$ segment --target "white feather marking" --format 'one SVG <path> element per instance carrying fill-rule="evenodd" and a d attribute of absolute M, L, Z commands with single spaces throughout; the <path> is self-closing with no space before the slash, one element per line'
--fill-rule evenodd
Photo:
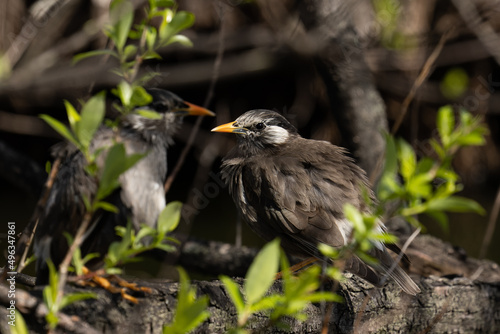
<path fill-rule="evenodd" d="M 337 225 L 341 233 L 345 243 L 347 244 L 348 238 L 350 237 L 352 230 L 352 224 L 348 219 L 344 219 L 338 224 Z M 386 248 L 385 247 L 383 243 L 379 241 L 377 241 L 373 243 L 375 247 L 382 251 Z M 376 228 L 379 233 L 384 233 L 383 223 L 380 220 Z"/>
<path fill-rule="evenodd" d="M 342 219 L 338 224 L 337 222 L 337 226 L 339 230 L 342 235 L 344 241 L 344 245 L 348 243 L 348 238 L 350 237 L 352 229 L 352 223 L 347 219 Z"/>
<path fill-rule="evenodd" d="M 287 130 L 279 126 L 271 125 L 272 126 L 268 126 L 262 134 L 262 139 L 265 143 L 275 145 L 282 144 L 286 142 L 288 140 L 289 134 Z"/>

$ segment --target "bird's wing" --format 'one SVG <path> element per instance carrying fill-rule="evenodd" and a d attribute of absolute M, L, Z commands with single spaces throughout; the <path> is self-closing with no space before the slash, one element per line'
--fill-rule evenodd
<path fill-rule="evenodd" d="M 304 250 L 313 255 L 317 254 L 317 244 L 321 242 L 336 247 L 342 246 L 347 242 L 351 229 L 350 223 L 344 218 L 343 207 L 345 203 L 350 203 L 359 208 L 363 205 L 360 182 L 365 182 L 365 177 L 363 171 L 353 163 L 351 159 L 345 155 L 342 149 L 326 142 L 313 141 L 300 138 L 294 151 L 285 151 L 281 154 L 263 159 L 256 163 L 257 168 L 261 168 L 262 181 L 260 199 L 271 199 L 264 206 L 268 221 L 297 241 Z"/>
<path fill-rule="evenodd" d="M 129 137 L 125 136 L 122 139 L 128 155 L 138 153 L 146 155 L 127 171 L 120 176 L 121 190 L 121 200 L 125 206 L 131 209 L 133 221 L 135 228 L 139 230 L 140 224 L 146 224 L 151 227 L 155 226 L 159 214 L 165 206 L 165 197 L 164 186 L 167 170 L 167 160 L 165 148 L 157 146 L 151 146 L 141 139 L 136 137 Z"/>

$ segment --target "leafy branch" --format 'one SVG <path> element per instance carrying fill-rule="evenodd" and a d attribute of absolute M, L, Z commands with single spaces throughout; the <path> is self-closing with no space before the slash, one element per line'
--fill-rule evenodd
<path fill-rule="evenodd" d="M 417 155 L 411 146 L 402 139 L 396 140 L 387 135 L 387 145 L 385 169 L 377 189 L 377 196 L 380 201 L 379 213 L 390 203 L 398 203 L 394 214 L 401 216 L 415 225 L 421 226 L 415 215 L 426 214 L 436 219 L 445 230 L 449 224 L 445 211 L 454 212 L 472 212 L 484 214 L 484 210 L 476 201 L 455 195 L 464 188 L 459 182 L 459 177 L 453 169 L 451 163 L 454 156 L 459 149 L 468 146 L 484 145 L 488 131 L 479 118 L 474 118 L 470 113 L 463 109 L 459 111 L 458 118 L 460 122 L 456 126 L 452 106 L 445 106 L 439 109 L 437 119 L 438 140 L 432 138 L 429 142 L 437 158 L 427 156 L 417 161 Z"/>
<path fill-rule="evenodd" d="M 247 333 L 246 329 L 252 316 L 256 313 L 265 311 L 269 313 L 270 320 L 268 326 L 278 326 L 283 327 L 287 325 L 281 321 L 284 317 L 292 317 L 299 320 L 305 320 L 307 316 L 304 309 L 311 303 L 322 301 L 342 301 L 341 297 L 330 292 L 316 292 L 320 285 L 319 278 L 320 268 L 315 266 L 303 271 L 297 276 L 291 276 L 288 261 L 285 254 L 280 248 L 280 239 L 275 239 L 264 246 L 252 263 L 247 273 L 242 293 L 238 284 L 229 277 L 223 275 L 219 277 L 223 283 L 228 294 L 236 308 L 238 316 L 237 327 L 230 333 Z M 266 294 L 274 281 L 280 262 L 283 275 L 283 293 Z"/>

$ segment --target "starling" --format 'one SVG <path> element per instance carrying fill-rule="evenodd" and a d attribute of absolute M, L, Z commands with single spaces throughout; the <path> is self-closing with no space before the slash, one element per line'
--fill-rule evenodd
<path fill-rule="evenodd" d="M 115 227 L 126 225 L 129 218 L 137 231 L 142 223 L 154 228 L 159 214 L 166 205 L 164 187 L 167 171 L 167 147 L 173 143 L 172 138 L 184 115 L 215 115 L 208 110 L 185 101 L 171 92 L 160 89 L 146 89 L 153 99 L 149 105 L 139 108 L 158 112 L 163 116 L 159 119 L 146 118 L 134 112 L 123 116 L 117 130 L 101 125 L 94 135 L 90 149 L 92 153 L 111 146 L 116 142 L 124 143 L 127 154 L 139 153 L 146 154 L 143 158 L 119 177 L 120 188 L 104 199 L 119 209 L 117 213 L 101 210 L 96 211 L 86 232 L 81 247 L 82 257 L 90 253 L 97 252 L 102 256 L 107 253 L 108 247 L 117 238 Z M 35 234 L 34 252 L 37 258 L 36 267 L 38 285 L 48 283 L 48 268 L 46 262 L 49 257 L 56 267 L 63 261 L 68 249 L 68 244 L 63 232 L 74 235 L 82 222 L 86 210 L 82 197 L 93 198 L 96 194 L 98 186 L 95 180 L 86 171 L 87 162 L 83 154 L 73 144 L 65 142 L 54 147 L 53 155 L 62 161 L 42 212 L 39 217 L 38 227 Z M 105 150 L 98 156 L 97 163 L 101 168 L 107 155 Z M 103 262 L 95 261 L 96 266 Z"/>
<path fill-rule="evenodd" d="M 221 174 L 225 182 L 229 184 L 229 191 L 241 215 L 255 233 L 268 242 L 279 236 L 283 248 L 288 254 L 303 257 L 323 258 L 318 249 L 318 244 L 323 243 L 333 247 L 341 247 L 348 243 L 353 226 L 345 217 L 343 211 L 344 204 L 349 203 L 362 212 L 369 212 L 369 208 L 363 198 L 363 188 L 369 189 L 367 178 L 364 171 L 346 154 L 346 150 L 328 142 L 302 138 L 294 127 L 280 114 L 269 110 L 251 110 L 242 115 L 233 122 L 216 127 L 211 131 L 218 132 L 227 132 L 237 134 L 237 146 L 232 149 L 223 160 Z M 379 261 L 376 265 L 364 263 L 359 257 L 353 256 L 347 261 L 345 269 L 377 286 L 381 286 L 383 277 L 389 270 L 394 262 L 387 249 L 398 250 L 396 245 L 386 245 L 381 242 L 375 242 L 370 254 Z M 390 275 L 405 292 L 413 296 L 421 291 L 403 269 L 396 265 Z M 380 222 L 379 228 L 382 232 L 385 226 Z"/>

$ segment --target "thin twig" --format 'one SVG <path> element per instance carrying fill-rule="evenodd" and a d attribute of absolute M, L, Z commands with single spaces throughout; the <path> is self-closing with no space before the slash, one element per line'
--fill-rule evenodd
<path fill-rule="evenodd" d="M 26 285 L 24 286 L 34 287 L 36 282 L 36 277 L 31 276 L 23 273 L 17 272 L 13 274 L 5 267 L 4 268 L 0 268 L 0 271 L 1 275 L 7 275 L 8 272 L 10 277 L 11 275 L 16 278 L 15 279 L 16 284 L 20 283 L 21 284 Z"/>
<path fill-rule="evenodd" d="M 401 125 L 404 118 L 405 118 L 408 108 L 410 104 L 414 98 L 418 90 L 429 76 L 432 68 L 435 62 L 442 50 L 449 36 L 451 31 L 448 31 L 443 34 L 438 43 L 424 64 L 422 69 L 415 81 L 410 91 L 404 100 L 402 104 L 400 113 L 398 118 L 392 128 L 391 133 L 394 135 L 397 131 Z"/>
<path fill-rule="evenodd" d="M 491 211 L 487 228 L 485 232 L 484 236 L 479 255 L 479 259 L 483 259 L 486 255 L 489 247 L 495 230 L 497 220 L 500 209 L 500 187 L 497 192 L 497 195 L 495 199 L 494 205 Z"/>
<path fill-rule="evenodd" d="M 83 241 L 83 237 L 86 231 L 92 220 L 93 212 L 91 211 L 87 211 L 84 216 L 82 223 L 79 227 L 72 243 L 64 259 L 61 263 L 59 267 L 59 279 L 57 288 L 58 292 L 56 300 L 56 305 L 60 305 L 64 292 L 64 287 L 66 283 L 68 272 L 68 268 L 71 262 L 73 255 L 77 248 L 79 248 Z"/>
<path fill-rule="evenodd" d="M 37 204 L 36 209 L 30 221 L 30 222 L 24 230 L 18 242 L 18 249 L 23 252 L 18 264 L 17 272 L 21 272 L 25 268 L 26 264 L 25 261 L 28 253 L 36 231 L 38 224 L 40 216 L 46 204 L 56 176 L 58 172 L 61 161 L 59 158 L 54 161 L 49 176 L 46 182 L 43 196 L 40 199 Z M 24 238 L 29 238 L 24 244 Z"/>
<path fill-rule="evenodd" d="M 486 49 L 499 65 L 500 63 L 500 38 L 496 33 L 494 28 L 488 21 L 481 18 L 474 4 L 468 0 L 452 0 L 452 1 L 467 25 L 476 35 L 481 43 L 483 44 Z"/>
<path fill-rule="evenodd" d="M 447 40 L 451 33 L 451 30 L 449 30 L 443 34 L 433 51 L 429 56 L 423 66 L 421 71 L 417 77 L 410 91 L 402 103 L 401 110 L 397 119 L 391 130 L 391 134 L 393 135 L 397 132 L 403 121 L 406 115 L 408 108 L 410 104 L 414 98 L 418 90 L 429 76 L 432 68 L 435 62 L 442 50 Z M 369 180 L 372 185 L 379 174 L 379 170 L 382 168 L 383 164 L 384 155 L 381 155 L 378 160 L 373 171 L 371 172 Z"/>
<path fill-rule="evenodd" d="M 212 99 L 219 74 L 224 52 L 225 45 L 224 40 L 226 24 L 224 18 L 225 8 L 223 2 L 219 0 L 218 5 L 219 5 L 220 21 L 219 43 L 216 57 L 214 63 L 211 82 L 203 105 L 206 109 L 210 103 Z M 198 117 L 194 125 L 187 142 L 172 172 L 167 179 L 164 186 L 165 193 L 167 193 L 178 173 L 182 167 L 189 151 L 193 144 L 202 122 L 203 117 Z"/>

